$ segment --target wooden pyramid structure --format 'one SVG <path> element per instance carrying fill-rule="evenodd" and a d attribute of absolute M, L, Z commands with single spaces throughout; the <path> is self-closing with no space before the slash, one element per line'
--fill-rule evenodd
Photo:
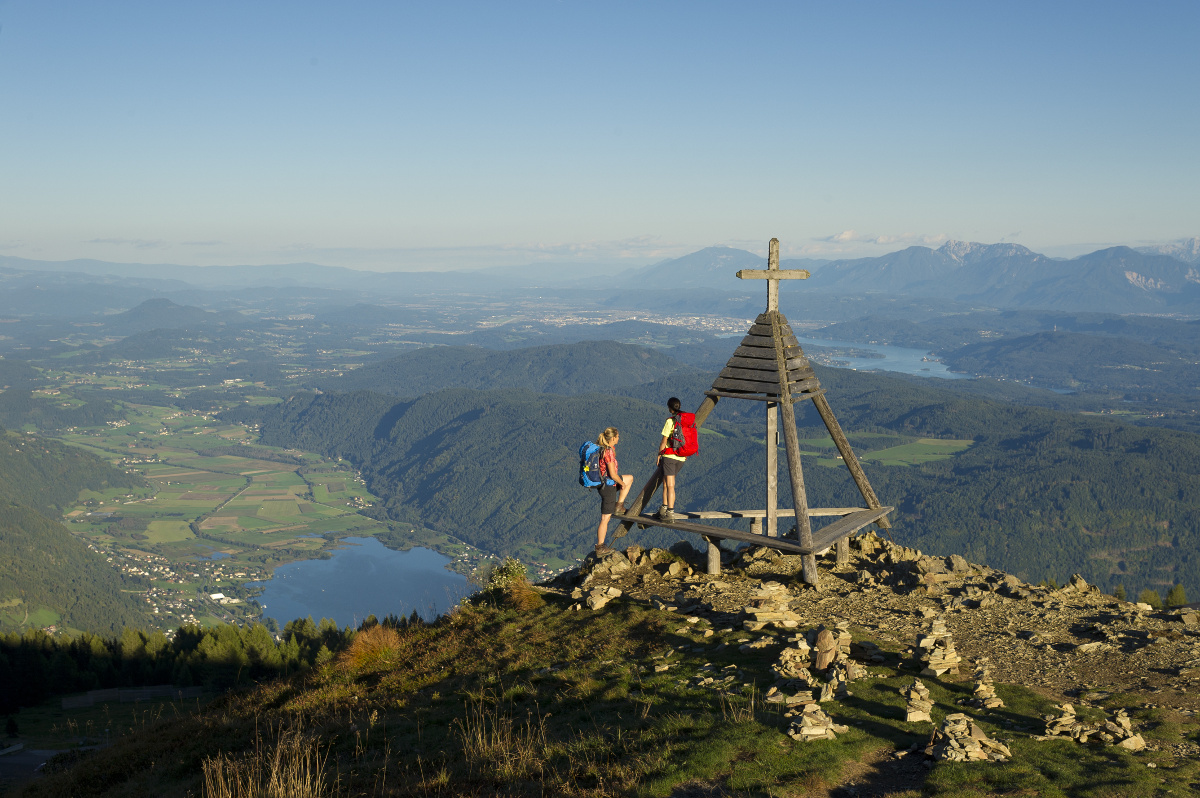
<path fill-rule="evenodd" d="M 701 426 L 721 398 L 744 399 L 766 403 L 766 506 L 764 510 L 683 512 L 688 521 L 663 522 L 640 513 L 661 483 L 661 471 L 656 472 L 633 501 L 616 536 L 624 535 L 634 524 L 663 526 L 701 534 L 709 543 L 709 573 L 720 572 L 718 540 L 735 539 L 803 555 L 803 581 L 817 585 L 816 552 L 836 544 L 839 564 L 848 561 L 848 537 L 871 523 L 890 529 L 887 515 L 894 508 L 881 505 L 829 405 L 815 373 L 787 321 L 778 308 L 779 280 L 808 278 L 807 270 L 780 270 L 778 239 L 771 239 L 767 270 L 741 270 L 736 275 L 742 279 L 765 279 L 768 284 L 767 310 L 759 315 L 711 387 L 696 414 L 696 425 Z M 795 418 L 794 403 L 811 399 L 861 494 L 865 506 L 844 508 L 809 508 L 805 490 Z M 794 509 L 778 509 L 778 451 L 780 415 Z M 706 520 L 749 517 L 752 521 L 750 533 L 690 522 L 692 518 Z M 795 518 L 796 541 L 779 538 L 778 521 L 781 512 Z M 810 520 L 814 516 L 840 517 L 813 534 Z"/>

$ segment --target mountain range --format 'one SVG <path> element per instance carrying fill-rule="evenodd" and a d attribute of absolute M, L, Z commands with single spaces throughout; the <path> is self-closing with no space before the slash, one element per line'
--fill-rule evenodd
<path fill-rule="evenodd" d="M 645 292 L 669 292 L 665 301 L 656 297 L 650 305 L 680 312 L 730 311 L 729 299 L 758 293 L 758 287 L 736 279 L 738 269 L 764 267 L 763 256 L 731 247 L 712 247 L 633 270 L 615 264 L 565 264 L 447 272 L 367 272 L 307 263 L 230 267 L 121 264 L 84 260 L 55 263 L 0 256 L 0 283 L 15 301 L 0 303 L 0 312 L 24 315 L 56 290 L 78 302 L 90 290 L 110 308 L 119 282 L 136 301 L 186 290 L 294 290 L 299 288 L 404 300 L 419 295 L 447 297 L 490 294 L 525 295 L 534 290 L 586 298 L 610 307 L 633 307 L 645 302 Z M 813 275 L 796 294 L 916 297 L 955 301 L 973 306 L 1120 313 L 1174 313 L 1200 316 L 1200 237 L 1164 245 L 1106 248 L 1070 260 L 1054 259 L 1017 244 L 950 241 L 935 249 L 918 245 L 877 257 L 838 260 L 798 259 L 781 261 L 782 268 L 809 269 Z"/>

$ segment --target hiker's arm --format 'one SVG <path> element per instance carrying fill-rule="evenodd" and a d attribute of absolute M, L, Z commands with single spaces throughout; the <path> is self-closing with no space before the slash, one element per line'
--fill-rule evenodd
<path fill-rule="evenodd" d="M 659 446 L 658 457 L 660 460 L 663 453 L 669 449 L 668 445 L 669 441 L 667 436 L 662 436 L 661 441 Z"/>
<path fill-rule="evenodd" d="M 618 487 L 624 488 L 625 486 L 616 466 L 610 459 L 609 461 L 606 461 L 606 469 L 608 473 L 608 477 L 614 481 Z"/>

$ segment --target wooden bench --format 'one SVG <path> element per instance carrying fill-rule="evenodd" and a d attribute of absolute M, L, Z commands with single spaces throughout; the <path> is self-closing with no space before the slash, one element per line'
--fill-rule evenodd
<path fill-rule="evenodd" d="M 720 573 L 720 555 L 717 540 L 728 539 L 776 549 L 785 553 L 803 555 L 814 554 L 853 534 L 864 527 L 881 519 L 895 508 L 881 507 L 876 509 L 858 508 L 814 508 L 809 510 L 810 516 L 827 516 L 840 515 L 840 519 L 814 532 L 812 547 L 806 547 L 796 541 L 777 537 L 770 537 L 755 531 L 746 532 L 711 525 L 679 520 L 669 522 L 660 520 L 651 515 L 624 516 L 623 519 L 644 526 L 656 526 L 699 534 L 707 543 L 707 573 L 715 575 Z M 743 518 L 753 518 L 761 530 L 761 519 L 767 515 L 765 510 L 713 511 L 679 512 L 675 515 L 708 520 Z M 793 512 L 780 510 L 780 518 L 788 517 Z"/>

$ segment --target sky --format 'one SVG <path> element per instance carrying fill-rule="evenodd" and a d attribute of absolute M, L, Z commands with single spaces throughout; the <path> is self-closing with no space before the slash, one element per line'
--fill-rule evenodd
<path fill-rule="evenodd" d="M 0 254 L 35 259 L 222 265 L 306 262 L 373 270 L 461 269 L 540 262 L 642 265 L 719 244 L 762 252 L 778 236 L 785 257 L 859 257 L 956 240 L 1018 243 L 1045 254 L 1069 257 L 1116 244 L 1135 246 L 1200 235 L 1200 47 L 1200 3 L 1192 2 L 642 2 L 174 2 L 0 0 Z"/>

